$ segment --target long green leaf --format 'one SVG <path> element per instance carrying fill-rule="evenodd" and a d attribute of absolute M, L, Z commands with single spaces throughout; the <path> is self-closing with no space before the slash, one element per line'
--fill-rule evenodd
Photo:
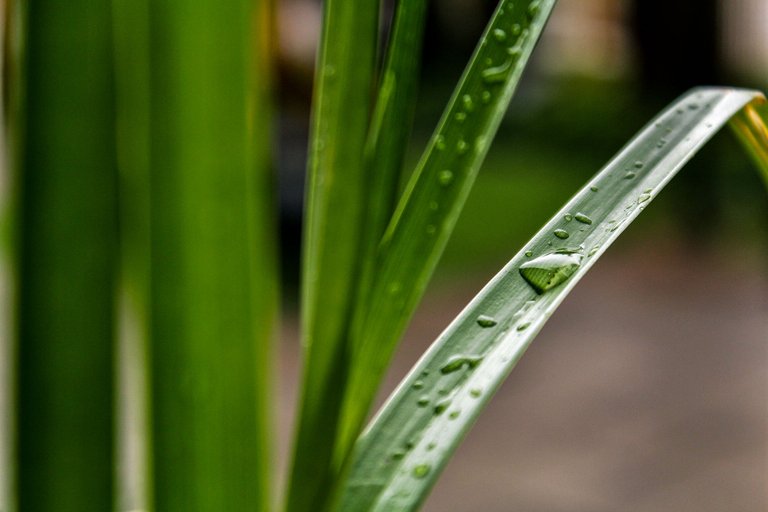
<path fill-rule="evenodd" d="M 17 371 L 18 511 L 109 511 L 113 505 L 113 324 L 117 203 L 113 105 L 111 12 L 109 0 L 31 0 L 23 3 L 27 15 L 24 27 L 25 52 L 21 118 L 13 128 L 20 133 L 17 183 L 20 190 L 18 221 L 18 366 Z"/>
<path fill-rule="evenodd" d="M 152 473 L 155 510 L 216 511 L 258 511 L 270 509 L 270 443 L 267 435 L 269 390 L 265 388 L 270 354 L 270 317 L 274 302 L 274 276 L 268 263 L 275 244 L 257 225 L 270 218 L 264 175 L 268 170 L 256 146 L 268 138 L 268 118 L 253 116 L 254 82 L 267 78 L 254 72 L 254 53 L 263 47 L 254 40 L 256 26 L 261 27 L 262 3 L 249 0 L 180 2 L 173 0 L 154 0 L 149 3 L 150 95 L 149 135 L 150 147 L 150 366 Z"/>
<path fill-rule="evenodd" d="M 765 131 L 765 118 L 754 117 L 765 100 L 759 92 L 715 88 L 695 90 L 682 97 L 644 128 L 622 151 L 558 212 L 479 294 L 449 326 L 407 376 L 360 439 L 341 505 L 344 511 L 412 511 L 420 505 L 459 442 L 552 313 L 596 260 L 681 168 L 716 131 L 746 107 L 751 130 Z M 764 139 L 751 149 L 763 153 L 768 149 Z"/>
<path fill-rule="evenodd" d="M 363 231 L 367 179 L 364 162 L 364 149 L 369 123 L 378 31 L 379 2 L 375 0 L 343 1 L 330 0 L 324 3 L 323 31 L 317 66 L 313 112 L 303 253 L 302 286 L 302 338 L 305 349 L 302 388 L 292 468 L 286 503 L 287 511 L 298 512 L 322 510 L 333 481 L 332 455 L 342 395 L 346 382 L 348 316 L 354 304 L 361 261 L 360 240 Z"/>
<path fill-rule="evenodd" d="M 368 298 L 355 314 L 363 317 L 354 319 L 353 354 L 348 392 L 345 398 L 340 440 L 336 455 L 338 462 L 345 459 L 364 422 L 377 388 L 394 350 L 423 293 L 451 233 L 491 141 L 519 81 L 533 49 L 555 4 L 555 0 L 514 2 L 501 0 L 444 113 L 433 136 L 409 182 L 379 247 L 374 280 Z"/>

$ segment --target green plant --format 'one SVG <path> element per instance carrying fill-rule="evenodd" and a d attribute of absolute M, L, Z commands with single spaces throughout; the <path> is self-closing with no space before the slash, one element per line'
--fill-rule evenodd
<path fill-rule="evenodd" d="M 18 510 L 107 510 L 113 503 L 112 363 L 117 329 L 122 348 L 146 355 L 148 416 L 148 507 L 155 510 L 270 510 L 270 341 L 276 300 L 275 245 L 269 180 L 271 3 L 267 0 L 220 3 L 161 0 L 82 0 L 64 5 L 51 0 L 31 0 L 24 5 L 24 65 L 11 73 L 17 96 L 11 107 L 19 204 L 17 230 L 18 292 L 17 296 Z M 441 335 L 362 435 L 365 419 L 390 358 L 431 277 L 534 46 L 555 4 L 554 0 L 501 1 L 418 164 L 411 173 L 403 162 L 415 100 L 426 0 L 399 1 L 381 68 L 377 65 L 379 1 L 326 2 L 313 108 L 301 305 L 305 356 L 301 404 L 290 481 L 284 504 L 288 512 L 327 510 L 411 510 L 417 508 L 468 428 L 543 325 L 580 278 L 681 167 L 722 126 L 730 121 L 768 182 L 768 109 L 760 92 L 710 88 L 691 91 L 654 119 L 522 249 Z M 88 12 L 87 23 L 72 14 Z"/>

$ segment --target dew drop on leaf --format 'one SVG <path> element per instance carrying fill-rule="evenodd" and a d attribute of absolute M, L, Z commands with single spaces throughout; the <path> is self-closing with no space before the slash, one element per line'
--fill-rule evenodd
<path fill-rule="evenodd" d="M 448 170 L 443 170 L 438 173 L 438 183 L 442 186 L 446 187 L 450 185 L 453 181 L 454 176 L 452 171 Z"/>
<path fill-rule="evenodd" d="M 431 470 L 431 466 L 428 464 L 419 464 L 412 469 L 413 476 L 420 479 L 424 478 L 428 475 Z"/>
<path fill-rule="evenodd" d="M 566 239 L 570 236 L 568 232 L 565 230 L 561 229 L 557 229 L 554 231 L 554 235 L 558 238 L 562 239 Z"/>
<path fill-rule="evenodd" d="M 520 274 L 534 289 L 539 294 L 557 286 L 565 281 L 580 267 L 582 258 L 581 254 L 566 254 L 553 253 L 544 255 L 522 264 L 519 269 Z"/>
<path fill-rule="evenodd" d="M 482 361 L 483 357 L 479 355 L 470 355 L 458 354 L 450 357 L 440 369 L 442 374 L 449 374 L 463 369 L 465 366 L 470 369 L 474 368 Z"/>
<path fill-rule="evenodd" d="M 476 321 L 478 325 L 484 328 L 488 328 L 497 325 L 497 321 L 493 317 L 486 315 L 479 315 Z"/>

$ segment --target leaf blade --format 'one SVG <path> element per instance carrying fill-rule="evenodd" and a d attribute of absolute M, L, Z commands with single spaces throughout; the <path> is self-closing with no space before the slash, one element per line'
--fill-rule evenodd
<path fill-rule="evenodd" d="M 350 376 L 349 392 L 345 398 L 341 438 L 337 454 L 339 460 L 345 457 L 360 430 L 386 366 L 431 277 L 470 190 L 490 142 L 513 95 L 533 49 L 555 4 L 555 0 L 514 2 L 502 0 L 490 21 L 438 125 L 399 202 L 379 247 L 375 278 L 366 307 L 356 312 L 363 317 L 354 319 L 357 331 L 353 333 L 354 362 Z"/>
<path fill-rule="evenodd" d="M 440 471 L 491 396 L 524 353 L 538 331 L 586 271 L 693 154 L 722 126 L 745 107 L 762 104 L 765 100 L 760 93 L 725 89 L 702 89 L 693 91 L 676 102 L 643 130 L 555 216 L 544 227 L 476 297 L 443 333 L 403 381 L 358 441 L 351 473 L 342 500 L 342 510 L 414 510 L 425 498 Z M 582 224 L 568 239 L 569 245 L 583 245 L 584 263 L 562 284 L 540 295 L 520 276 L 519 267 L 529 259 L 526 252 L 536 255 L 551 253 L 561 240 L 553 234 L 556 229 L 566 229 L 576 223 Z M 472 371 L 445 374 L 440 371 L 453 356 L 472 353 L 484 357 Z M 565 214 L 586 214 L 593 223 L 566 220 Z M 493 318 L 495 323 L 490 329 L 478 324 L 481 314 Z M 432 401 L 428 407 L 420 406 L 419 399 L 426 394 Z M 450 390 L 447 397 L 440 395 L 440 388 Z M 438 395 L 444 402 L 435 405 Z M 574 248 L 564 247 L 566 253 Z"/>

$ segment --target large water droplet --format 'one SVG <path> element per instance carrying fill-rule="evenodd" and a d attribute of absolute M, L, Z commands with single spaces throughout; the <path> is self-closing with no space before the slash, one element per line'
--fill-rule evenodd
<path fill-rule="evenodd" d="M 517 326 L 516 330 L 519 331 L 523 331 L 527 329 L 530 325 L 530 322 L 524 322 Z"/>
<path fill-rule="evenodd" d="M 553 232 L 556 237 L 562 239 L 566 239 L 570 237 L 569 233 L 565 230 L 561 229 L 557 229 Z"/>
<path fill-rule="evenodd" d="M 592 224 L 593 221 L 590 217 L 583 213 L 580 212 L 576 214 L 575 213 L 574 217 L 577 221 L 586 224 Z"/>
<path fill-rule="evenodd" d="M 458 418 L 460 414 L 460 411 L 452 411 L 449 415 L 449 419 L 453 420 L 454 419 Z"/>
<path fill-rule="evenodd" d="M 519 35 L 521 33 L 522 29 L 521 25 L 519 24 L 513 24 L 511 27 L 511 33 L 515 36 Z"/>
<path fill-rule="evenodd" d="M 599 187 L 595 186 L 591 186 L 590 189 L 593 192 L 597 192 L 599 189 Z"/>
<path fill-rule="evenodd" d="M 422 389 L 424 386 L 424 382 L 421 380 L 417 380 L 413 383 L 412 387 L 415 389 Z"/>
<path fill-rule="evenodd" d="M 486 315 L 479 315 L 476 321 L 478 325 L 484 328 L 488 328 L 497 325 L 497 321 L 493 317 Z"/>
<path fill-rule="evenodd" d="M 484 90 L 481 94 L 481 103 L 486 104 L 490 103 L 491 99 L 492 99 L 492 95 L 490 91 Z"/>
<path fill-rule="evenodd" d="M 573 215 L 569 213 L 568 213 L 564 215 L 564 219 L 566 222 L 570 222 L 573 218 Z"/>
<path fill-rule="evenodd" d="M 507 33 L 502 29 L 498 28 L 493 30 L 493 35 L 496 40 L 500 42 L 504 42 L 507 38 Z"/>
<path fill-rule="evenodd" d="M 540 294 L 564 282 L 579 268 L 582 258 L 581 254 L 570 254 L 553 253 L 544 255 L 522 264 L 519 270 L 522 277 L 533 287 L 536 292 Z"/>
<path fill-rule="evenodd" d="M 474 398 L 479 398 L 482 394 L 482 389 L 478 388 L 474 388 L 470 390 L 470 396 L 472 396 Z"/>
<path fill-rule="evenodd" d="M 424 395 L 418 399 L 417 404 L 420 407 L 426 407 L 430 402 L 430 400 L 428 396 Z"/>
<path fill-rule="evenodd" d="M 420 479 L 424 478 L 428 475 L 431 470 L 431 466 L 428 464 L 419 464 L 413 468 L 412 472 L 413 476 Z"/>
<path fill-rule="evenodd" d="M 435 138 L 435 146 L 438 150 L 443 151 L 446 147 L 445 139 L 443 135 L 437 135 Z"/>
<path fill-rule="evenodd" d="M 466 141 L 462 139 L 460 139 L 457 143 L 456 149 L 457 153 L 457 154 L 462 155 L 466 153 L 468 149 L 468 145 Z"/>
<path fill-rule="evenodd" d="M 482 361 L 483 357 L 479 355 L 472 355 L 456 354 L 458 355 L 451 356 L 440 369 L 441 373 L 446 374 L 452 373 L 463 369 L 465 366 L 470 369 L 474 368 Z"/>

